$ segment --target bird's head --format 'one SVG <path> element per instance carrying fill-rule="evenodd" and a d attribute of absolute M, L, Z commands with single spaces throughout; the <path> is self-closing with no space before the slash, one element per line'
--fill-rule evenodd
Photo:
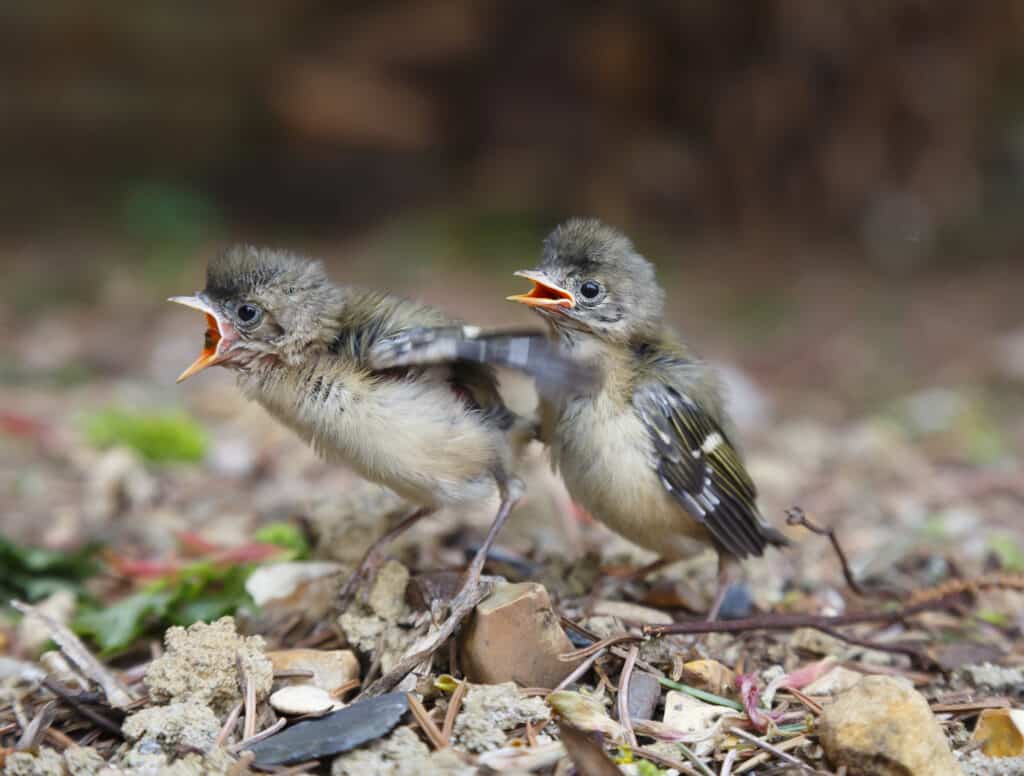
<path fill-rule="evenodd" d="M 514 273 L 531 281 L 534 287 L 527 293 L 507 298 L 530 306 L 559 331 L 573 331 L 615 343 L 626 343 L 661 324 L 664 294 L 657 282 L 653 265 L 637 252 L 628 238 L 616 230 L 595 219 L 573 219 L 557 227 L 546 239 L 541 264 L 535 269 Z"/>
<path fill-rule="evenodd" d="M 206 315 L 207 323 L 204 346 L 199 358 L 177 378 L 180 382 L 210 366 L 221 365 L 243 370 L 260 358 L 276 359 L 292 363 L 320 336 L 338 299 L 339 292 L 327 279 L 321 264 L 287 253 L 238 245 L 209 262 L 205 289 L 192 296 L 171 297 L 170 301 L 200 310 Z"/>

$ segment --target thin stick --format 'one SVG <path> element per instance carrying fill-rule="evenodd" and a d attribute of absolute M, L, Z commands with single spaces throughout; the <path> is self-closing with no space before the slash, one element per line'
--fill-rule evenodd
<path fill-rule="evenodd" d="M 774 746 L 741 728 L 735 727 L 731 727 L 730 732 L 744 739 L 758 747 L 790 764 L 812 773 L 817 773 L 816 769 L 813 768 L 797 758 Z"/>
<path fill-rule="evenodd" d="M 462 622 L 493 589 L 493 584 L 489 578 L 480 578 L 472 588 L 461 591 L 452 602 L 451 610 L 447 619 L 436 631 L 431 631 L 416 641 L 407 651 L 399 663 L 370 686 L 365 689 L 361 696 L 371 697 L 389 691 L 409 673 L 433 655 L 458 628 Z"/>
<path fill-rule="evenodd" d="M 66 702 L 79 714 L 100 727 L 107 732 L 119 738 L 123 738 L 120 726 L 87 705 L 79 702 L 75 696 L 65 690 L 56 682 L 48 678 L 42 681 L 42 685 Z"/>
<path fill-rule="evenodd" d="M 847 557 L 837 537 L 833 528 L 824 528 L 811 521 L 802 508 L 795 506 L 785 511 L 788 525 L 801 525 L 815 534 L 827 536 L 840 562 L 843 575 L 849 588 L 859 596 L 867 598 L 868 594 L 856 580 L 849 565 Z"/>
<path fill-rule="evenodd" d="M 22 751 L 36 748 L 44 736 L 45 732 L 52 724 L 56 716 L 58 702 L 50 700 L 41 707 L 32 720 L 24 729 L 15 747 L 16 750 Z"/>
<path fill-rule="evenodd" d="M 630 678 L 639 652 L 638 644 L 633 644 L 630 648 L 625 662 L 621 671 L 617 697 L 619 721 L 625 729 L 628 744 L 632 747 L 637 747 L 637 742 L 630 715 L 628 698 Z"/>
<path fill-rule="evenodd" d="M 223 747 L 234 728 L 237 722 L 244 704 L 240 702 L 233 707 L 228 716 L 217 737 L 215 742 L 217 747 Z"/>
<path fill-rule="evenodd" d="M 806 627 L 824 630 L 840 626 L 873 622 L 892 623 L 917 613 L 942 608 L 946 601 L 940 597 L 891 611 L 863 611 L 834 616 L 793 614 L 771 614 L 733 620 L 680 622 L 664 625 L 644 625 L 642 629 L 644 636 L 672 634 L 694 634 L 718 632 L 731 633 L 761 630 L 789 630 Z"/>
<path fill-rule="evenodd" d="M 568 675 L 552 690 L 556 691 L 564 689 L 587 673 L 596 661 L 604 654 L 603 650 L 594 653 L 587 658 Z"/>
<path fill-rule="evenodd" d="M 406 693 L 409 707 L 416 721 L 427 736 L 436 750 L 441 750 L 447 747 L 447 741 L 432 719 L 429 715 L 422 703 L 412 692 Z"/>
<path fill-rule="evenodd" d="M 558 659 L 563 662 L 574 662 L 579 659 L 585 658 L 604 649 L 618 644 L 642 641 L 644 640 L 642 636 L 626 633 L 611 636 L 596 642 L 586 647 L 557 655 Z M 646 635 L 646 628 L 652 626 L 644 626 Z"/>
<path fill-rule="evenodd" d="M 989 708 L 1007 708 L 1011 706 L 1010 699 L 1003 697 L 988 699 L 981 699 L 972 702 L 954 703 L 937 703 L 930 706 L 933 713 L 976 713 Z"/>
<path fill-rule="evenodd" d="M 922 649 L 906 643 L 884 643 L 852 636 L 832 628 L 818 627 L 817 630 L 852 645 L 883 652 L 906 655 L 916 661 L 919 665 L 927 667 L 936 667 L 936 661 Z"/>
<path fill-rule="evenodd" d="M 458 684 L 453 693 L 450 700 L 441 731 L 442 736 L 447 745 L 450 744 L 456 718 L 461 708 L 463 699 L 467 690 L 467 684 L 463 681 Z"/>

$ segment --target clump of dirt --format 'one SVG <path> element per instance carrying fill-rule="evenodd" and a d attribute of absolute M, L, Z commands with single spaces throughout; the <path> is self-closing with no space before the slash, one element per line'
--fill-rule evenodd
<path fill-rule="evenodd" d="M 255 685 L 257 699 L 262 700 L 269 695 L 273 681 L 273 665 L 264 654 L 264 639 L 258 636 L 243 637 L 237 633 L 232 617 L 224 617 L 210 624 L 196 623 L 188 628 L 172 627 L 165 634 L 165 654 L 150 663 L 146 670 L 145 681 L 151 699 L 159 703 L 192 702 L 209 706 L 216 714 L 224 714 L 242 699 L 247 675 Z"/>

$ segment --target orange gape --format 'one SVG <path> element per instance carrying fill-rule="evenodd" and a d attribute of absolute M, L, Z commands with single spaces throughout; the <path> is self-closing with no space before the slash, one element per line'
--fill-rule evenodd
<path fill-rule="evenodd" d="M 211 314 L 206 313 L 207 327 L 204 340 L 204 346 L 199 356 L 177 379 L 178 384 L 198 372 L 214 364 L 217 358 L 217 347 L 221 339 L 221 335 L 217 321 Z"/>

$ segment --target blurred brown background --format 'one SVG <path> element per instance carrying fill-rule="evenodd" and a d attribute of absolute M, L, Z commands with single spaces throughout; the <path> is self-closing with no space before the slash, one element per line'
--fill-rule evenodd
<path fill-rule="evenodd" d="M 779 430 L 818 428 L 825 449 L 846 450 L 850 422 L 895 422 L 902 440 L 941 464 L 1017 472 L 1024 435 L 1024 316 L 1021 312 L 1024 184 L 1024 5 L 1010 0 L 970 3 L 958 0 L 691 2 L 542 2 L 535 0 L 148 2 L 0 3 L 0 348 L 0 387 L 11 425 L 42 417 L 62 426 L 85 406 L 186 406 L 203 416 L 203 386 L 230 391 L 230 376 L 212 373 L 176 389 L 172 379 L 195 355 L 202 323 L 161 300 L 200 287 L 205 258 L 232 240 L 273 244 L 325 258 L 337 280 L 369 284 L 420 297 L 480 323 L 528 322 L 527 313 L 501 300 L 521 287 L 510 272 L 534 263 L 543 235 L 566 215 L 596 215 L 624 228 L 656 263 L 670 294 L 669 317 L 708 357 L 738 365 L 735 399 L 754 453 Z M 36 450 L 8 441 L 0 449 L 13 470 L 35 460 Z M 23 475 L 4 480 L 8 502 L 26 504 Z M 781 482 L 778 502 L 795 501 L 794 485 Z M 791 462 L 812 452 L 784 452 Z"/>

